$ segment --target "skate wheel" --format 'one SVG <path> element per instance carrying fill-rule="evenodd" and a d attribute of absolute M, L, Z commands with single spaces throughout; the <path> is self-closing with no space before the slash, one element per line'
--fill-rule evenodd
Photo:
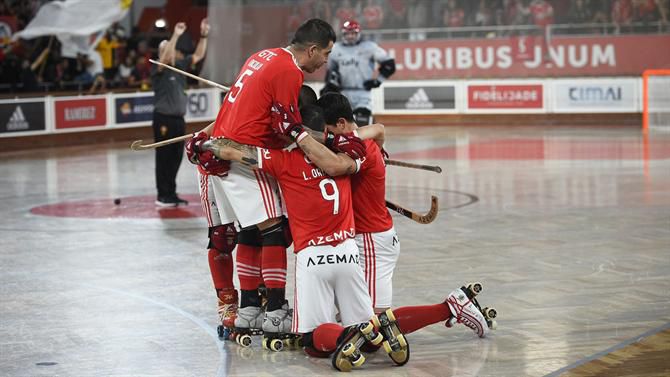
<path fill-rule="evenodd" d="M 399 344 L 403 349 L 407 347 L 407 342 L 403 334 L 399 334 L 398 333 L 397 338 Z"/>
<path fill-rule="evenodd" d="M 401 351 L 393 352 L 389 354 L 389 355 L 391 359 L 396 365 L 401 366 L 405 365 L 409 360 L 410 356 L 410 349 L 408 345 L 407 348 Z"/>
<path fill-rule="evenodd" d="M 483 289 L 483 285 L 479 282 L 473 282 L 475 283 L 471 283 L 468 285 L 468 289 L 475 295 L 480 294 Z"/>
<path fill-rule="evenodd" d="M 497 322 L 494 320 L 492 320 L 489 325 L 489 327 L 492 331 L 493 330 L 497 329 Z"/>
<path fill-rule="evenodd" d="M 392 310 L 393 309 L 389 309 L 391 308 L 387 309 L 385 313 L 390 323 L 391 322 L 395 322 L 396 320 L 396 319 Z"/>
<path fill-rule="evenodd" d="M 389 342 L 387 341 L 383 341 L 383 347 L 386 353 L 391 354 L 393 351 L 391 346 Z"/>
<path fill-rule="evenodd" d="M 377 345 L 378 345 L 383 341 L 383 337 L 381 333 L 377 333 L 377 336 L 373 339 L 370 340 L 370 343 L 376 346 Z"/>
<path fill-rule="evenodd" d="M 245 334 L 238 337 L 237 341 L 238 343 L 239 344 L 244 347 L 250 347 L 252 342 L 252 339 L 250 335 Z"/>
<path fill-rule="evenodd" d="M 382 326 L 381 325 L 380 321 L 377 315 L 374 315 L 371 319 L 373 326 L 377 329 L 378 329 Z"/>
<path fill-rule="evenodd" d="M 359 353 L 359 357 L 355 360 L 352 362 L 352 366 L 355 367 L 359 367 L 364 363 L 366 359 L 364 355 L 360 354 Z"/>
<path fill-rule="evenodd" d="M 278 352 L 282 351 L 284 346 L 283 342 L 279 339 L 272 339 L 269 344 L 269 349 L 273 351 Z"/>
<path fill-rule="evenodd" d="M 352 343 L 347 343 L 342 349 L 342 355 L 346 356 L 350 356 L 355 352 L 356 348 Z"/>
<path fill-rule="evenodd" d="M 497 312 L 494 308 L 490 308 L 486 307 L 488 308 L 484 308 L 483 313 L 484 311 L 484 316 L 488 318 L 493 319 L 497 317 Z"/>
<path fill-rule="evenodd" d="M 371 334 L 374 329 L 374 325 L 370 322 L 369 322 L 365 324 L 361 324 L 359 327 L 360 331 L 365 335 Z"/>
<path fill-rule="evenodd" d="M 263 337 L 262 339 L 262 343 L 261 344 L 263 349 L 269 349 L 268 346 L 268 338 Z"/>

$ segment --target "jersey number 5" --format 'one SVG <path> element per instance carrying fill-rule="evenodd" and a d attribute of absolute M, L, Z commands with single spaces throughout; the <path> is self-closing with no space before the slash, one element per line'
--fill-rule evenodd
<path fill-rule="evenodd" d="M 239 94 L 243 87 L 243 81 L 245 77 L 250 76 L 255 72 L 250 69 L 246 69 L 239 77 L 238 79 L 229 93 L 226 98 L 227 98 L 228 102 L 233 103 L 234 103 L 238 94 Z"/>
<path fill-rule="evenodd" d="M 333 213 L 334 215 L 339 213 L 339 192 L 336 183 L 333 179 L 327 178 L 320 181 L 319 185 L 321 192 L 323 198 L 328 201 L 333 201 Z M 332 186 L 332 194 L 328 194 L 327 186 Z"/>

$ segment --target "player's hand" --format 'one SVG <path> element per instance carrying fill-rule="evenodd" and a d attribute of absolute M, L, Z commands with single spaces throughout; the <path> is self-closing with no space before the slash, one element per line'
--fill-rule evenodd
<path fill-rule="evenodd" d="M 199 165 L 205 173 L 205 174 L 223 177 L 227 175 L 227 174 L 230 169 L 230 161 L 218 159 L 211 151 L 205 151 L 198 155 Z"/>
<path fill-rule="evenodd" d="M 381 84 L 381 83 L 382 82 L 377 79 L 372 79 L 364 81 L 363 85 L 365 89 L 366 90 L 370 90 L 374 88 L 378 88 Z"/>
<path fill-rule="evenodd" d="M 201 21 L 200 28 L 201 37 L 207 37 L 210 29 L 210 24 L 209 26 L 207 18 L 205 18 Z"/>
<path fill-rule="evenodd" d="M 284 108 L 282 104 L 278 102 L 274 102 L 271 111 L 271 125 L 274 131 L 291 139 L 292 141 L 297 142 L 307 135 L 294 110 L 292 104 L 289 108 L 290 111 Z"/>
<path fill-rule="evenodd" d="M 325 145 L 330 149 L 337 153 L 344 153 L 353 159 L 360 159 L 366 155 L 366 147 L 362 140 L 352 133 L 336 134 L 330 132 L 326 133 Z"/>
<path fill-rule="evenodd" d="M 182 34 L 185 32 L 186 28 L 186 24 L 183 22 L 179 22 L 175 25 L 174 32 L 177 36 L 183 35 Z"/>
<path fill-rule="evenodd" d="M 201 147 L 202 143 L 203 143 L 209 139 L 209 136 L 204 132 L 200 132 L 195 135 L 190 139 L 187 140 L 184 147 L 186 151 L 187 157 L 190 162 L 194 164 L 199 164 L 199 154 L 202 152 Z"/>

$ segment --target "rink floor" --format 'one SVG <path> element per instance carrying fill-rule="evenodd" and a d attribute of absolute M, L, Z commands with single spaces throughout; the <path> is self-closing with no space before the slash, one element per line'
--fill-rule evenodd
<path fill-rule="evenodd" d="M 398 215 L 393 215 L 401 244 L 401 254 L 394 278 L 394 306 L 441 303 L 452 289 L 472 280 L 485 285 L 479 301 L 498 310 L 498 328 L 489 338 L 480 339 L 464 326 L 448 329 L 440 323 L 408 335 L 412 358 L 405 367 L 393 367 L 385 354 L 370 355 L 364 367 L 351 374 L 386 376 L 489 376 L 600 375 L 605 376 L 670 375 L 670 190 L 670 133 L 643 136 L 637 127 L 534 127 L 440 127 L 388 128 L 387 148 L 394 159 L 442 166 L 442 174 L 388 166 L 387 199 L 422 213 L 428 210 L 431 195 L 439 196 L 440 212 L 436 222 L 423 226 Z M 250 350 L 216 339 L 216 301 L 207 263 L 206 221 L 201 215 L 194 167 L 184 160 L 178 179 L 178 191 L 192 201 L 188 207 L 158 211 L 154 206 L 154 152 L 132 152 L 126 142 L 107 146 L 73 147 L 0 154 L 0 376 L 261 376 L 337 374 L 326 359 L 311 359 L 299 351 L 272 352 L 261 349 L 259 341 Z M 293 255 L 289 257 L 289 303 L 292 298 Z M 623 354 L 614 361 L 605 355 L 611 352 Z M 645 366 L 626 372 L 631 363 Z"/>

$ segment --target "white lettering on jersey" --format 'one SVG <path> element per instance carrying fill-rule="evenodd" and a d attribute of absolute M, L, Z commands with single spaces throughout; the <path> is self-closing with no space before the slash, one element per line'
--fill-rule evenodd
<path fill-rule="evenodd" d="M 308 246 L 315 246 L 333 243 L 335 242 L 340 243 L 345 240 L 354 237 L 355 233 L 355 229 L 351 227 L 349 231 L 345 230 L 341 230 L 330 235 L 322 236 L 318 236 L 312 239 L 308 242 Z"/>
<path fill-rule="evenodd" d="M 277 54 L 268 50 L 263 50 L 257 55 L 261 58 L 265 59 L 266 61 L 270 61 L 273 57 L 277 56 Z"/>

